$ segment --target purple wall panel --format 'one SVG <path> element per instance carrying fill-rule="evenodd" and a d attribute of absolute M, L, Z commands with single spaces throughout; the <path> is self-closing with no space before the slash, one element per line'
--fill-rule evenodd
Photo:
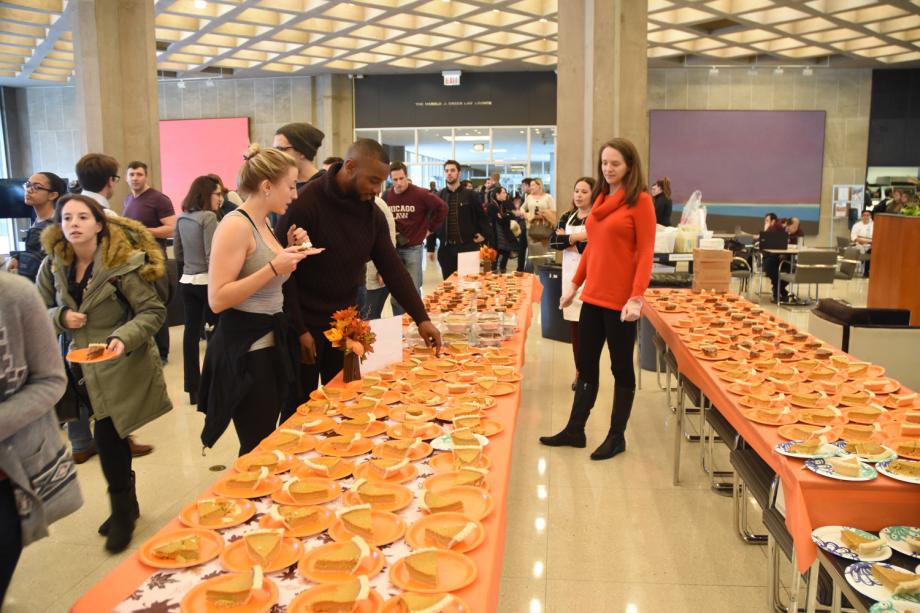
<path fill-rule="evenodd" d="M 669 111 L 658 110 L 650 112 L 650 182 L 664 176 L 671 178 L 674 203 L 683 203 L 695 189 L 702 190 L 704 203 L 819 203 L 821 192 L 825 115 L 824 111 Z"/>

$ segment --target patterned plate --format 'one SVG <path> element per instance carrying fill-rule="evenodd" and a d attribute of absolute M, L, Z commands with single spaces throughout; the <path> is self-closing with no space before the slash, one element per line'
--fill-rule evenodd
<path fill-rule="evenodd" d="M 812 459 L 805 462 L 806 468 L 822 476 L 845 481 L 869 481 L 875 479 L 878 475 L 875 469 L 867 464 L 860 462 L 860 475 L 857 477 L 842 475 L 834 471 L 830 464 L 822 459 Z"/>
<path fill-rule="evenodd" d="M 906 555 L 920 559 L 920 552 L 914 552 L 906 542 L 908 537 L 920 539 L 920 528 L 907 526 L 892 526 L 881 529 L 880 535 L 887 540 L 888 544 L 894 549 Z"/>
<path fill-rule="evenodd" d="M 844 573 L 847 582 L 857 591 L 868 598 L 877 601 L 891 600 L 897 603 L 906 602 L 920 605 L 920 595 L 900 595 L 893 598 L 891 591 L 874 578 L 871 572 L 872 565 L 877 565 L 907 572 L 909 570 L 881 562 L 872 563 L 858 562 L 848 566 Z"/>
<path fill-rule="evenodd" d="M 844 529 L 853 531 L 859 535 L 868 538 L 878 538 L 874 534 L 850 527 L 834 526 L 824 526 L 813 531 L 811 536 L 814 543 L 823 550 L 839 557 L 850 560 L 867 562 L 884 561 L 891 557 L 892 553 L 891 547 L 886 545 L 881 547 L 876 555 L 870 556 L 861 556 L 856 552 L 847 547 L 843 542 L 841 536 Z"/>

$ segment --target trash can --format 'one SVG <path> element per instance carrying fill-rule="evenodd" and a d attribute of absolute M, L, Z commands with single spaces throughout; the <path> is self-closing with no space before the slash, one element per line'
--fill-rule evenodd
<path fill-rule="evenodd" d="M 562 266 L 554 264 L 544 264 L 539 267 L 539 275 L 543 288 L 541 303 L 541 325 L 543 338 L 566 342 L 570 342 L 570 327 L 563 317 L 559 304 L 562 292 Z"/>

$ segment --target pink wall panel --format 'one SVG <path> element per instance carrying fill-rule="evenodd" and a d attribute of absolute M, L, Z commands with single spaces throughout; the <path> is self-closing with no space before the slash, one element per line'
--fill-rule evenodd
<path fill-rule="evenodd" d="M 192 181 L 200 175 L 214 173 L 219 175 L 228 189 L 235 189 L 238 173 L 243 162 L 243 155 L 249 146 L 248 117 L 233 118 L 159 121 L 160 132 L 162 191 L 170 197 L 177 211 L 181 211 L 181 204 Z"/>

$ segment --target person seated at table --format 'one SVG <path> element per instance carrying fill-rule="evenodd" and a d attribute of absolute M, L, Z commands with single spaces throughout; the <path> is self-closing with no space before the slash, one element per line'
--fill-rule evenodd
<path fill-rule="evenodd" d="M 609 459 L 625 451 L 625 431 L 632 407 L 635 390 L 633 356 L 639 317 L 651 275 L 656 228 L 655 212 L 651 197 L 647 192 L 639 154 L 633 143 L 624 138 L 614 138 L 601 146 L 598 156 L 598 176 L 594 194 L 594 203 L 585 225 L 590 240 L 580 260 L 572 281 L 560 300 L 560 309 L 571 305 L 580 287 L 584 284 L 579 322 L 579 353 L 576 362 L 578 377 L 573 404 L 567 426 L 556 435 L 541 437 L 540 443 L 550 446 L 570 446 L 580 448 L 586 447 L 585 425 L 598 393 L 600 359 L 604 343 L 608 345 L 614 381 L 613 406 L 609 430 L 604 442 L 591 455 L 592 460 Z"/>
<path fill-rule="evenodd" d="M 780 267 L 783 257 L 778 254 L 762 253 L 762 268 L 763 272 L 770 280 L 772 285 L 771 296 L 771 302 L 777 302 L 777 295 L 780 301 L 788 301 L 790 297 L 787 289 L 788 283 L 780 281 L 779 277 L 780 271 Z M 775 213 L 770 212 L 765 215 L 764 220 L 764 228 L 759 237 L 759 243 L 763 245 L 765 236 L 769 234 L 781 233 L 785 238 L 787 236 L 785 227 Z"/>
<path fill-rule="evenodd" d="M 864 210 L 861 215 L 861 219 L 854 224 L 851 230 L 851 242 L 863 253 L 871 253 L 873 231 L 874 223 L 870 211 Z M 870 264 L 869 260 L 865 260 L 864 277 L 868 277 Z"/>
<path fill-rule="evenodd" d="M 799 218 L 793 216 L 788 219 L 785 225 L 785 230 L 788 237 L 789 245 L 795 245 L 802 246 L 804 243 L 804 231 L 802 230 Z"/>

